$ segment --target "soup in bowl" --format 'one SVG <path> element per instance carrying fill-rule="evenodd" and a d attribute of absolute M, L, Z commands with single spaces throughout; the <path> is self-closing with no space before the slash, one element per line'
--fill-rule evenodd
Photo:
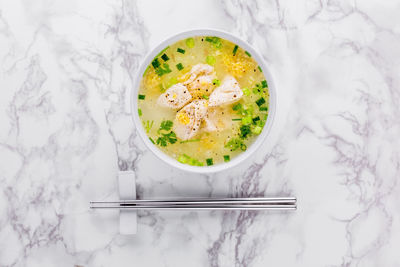
<path fill-rule="evenodd" d="M 195 30 L 179 34 L 165 41 L 148 55 L 139 69 L 132 98 L 132 112 L 140 135 L 151 150 L 160 158 L 174 166 L 185 170 L 199 172 L 213 172 L 225 169 L 242 161 L 258 147 L 269 130 L 275 110 L 275 96 L 270 75 L 260 56 L 246 43 L 228 33 L 212 30 Z"/>

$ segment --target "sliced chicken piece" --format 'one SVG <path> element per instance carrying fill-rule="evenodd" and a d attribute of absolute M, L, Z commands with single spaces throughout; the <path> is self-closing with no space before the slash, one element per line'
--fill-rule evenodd
<path fill-rule="evenodd" d="M 178 109 L 182 107 L 189 102 L 192 98 L 192 96 L 186 86 L 181 83 L 179 83 L 172 86 L 168 89 L 167 89 L 165 93 L 161 94 L 158 99 L 157 102 L 160 106 L 169 107 L 169 108 Z"/>
<path fill-rule="evenodd" d="M 189 73 L 190 77 L 184 82 L 184 85 L 187 85 L 193 82 L 197 77 L 205 75 L 209 75 L 209 74 L 213 73 L 214 69 L 213 67 L 207 64 L 198 64 L 194 66 L 193 66 L 190 72 Z"/>
<path fill-rule="evenodd" d="M 199 131 L 202 120 L 207 112 L 207 108 L 208 104 L 206 100 L 195 100 L 183 108 L 177 113 L 174 124 L 173 129 L 179 139 L 183 140 L 187 140 L 193 138 L 197 133 Z"/>
<path fill-rule="evenodd" d="M 203 120 L 203 126 L 202 130 L 206 132 L 208 132 L 221 131 L 232 127 L 232 121 L 230 117 L 223 114 L 228 114 L 229 112 L 228 107 L 220 106 L 218 107 L 212 107 L 208 108 L 207 113 Z"/>
<path fill-rule="evenodd" d="M 221 85 L 222 86 L 217 87 L 212 93 L 209 98 L 209 107 L 213 107 L 221 105 L 225 105 L 233 103 L 237 101 L 243 96 L 243 92 L 240 87 L 239 84 L 236 79 L 232 76 L 227 75 L 224 79 Z"/>
<path fill-rule="evenodd" d="M 192 81 L 193 82 L 187 84 L 187 88 L 192 92 L 195 94 L 199 94 L 203 95 L 204 94 L 208 95 L 211 90 L 211 87 L 213 83 L 213 79 L 215 79 L 215 75 L 213 74 L 209 74 L 211 75 L 203 75 L 196 77 L 196 79 Z"/>

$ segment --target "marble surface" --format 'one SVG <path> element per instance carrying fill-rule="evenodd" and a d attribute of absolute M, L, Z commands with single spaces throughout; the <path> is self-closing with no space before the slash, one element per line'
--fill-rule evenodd
<path fill-rule="evenodd" d="M 1 1 L 0 7 L 0 266 L 268 266 L 400 266 L 398 251 L 400 244 L 400 108 L 400 1 L 313 1 L 200 1 L 117 1 L 113 0 L 69 1 Z M 133 77 L 142 57 L 161 40 L 180 30 L 208 27 L 226 30 L 244 38 L 258 49 L 271 69 L 278 91 L 277 117 L 269 138 L 251 159 L 234 169 L 215 175 L 188 175 L 161 162 L 147 150 L 137 135 L 131 119 L 128 99 Z M 117 170 L 135 170 L 138 193 L 141 198 L 172 196 L 253 196 L 293 195 L 298 197 L 299 209 L 295 212 L 141 212 L 138 219 L 138 234 L 134 236 L 118 236 L 118 212 L 93 212 L 88 210 L 89 200 L 117 198 Z"/>

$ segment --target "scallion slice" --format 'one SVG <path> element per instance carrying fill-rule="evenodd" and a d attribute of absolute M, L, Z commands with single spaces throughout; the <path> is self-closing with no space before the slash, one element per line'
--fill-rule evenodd
<path fill-rule="evenodd" d="M 238 48 L 238 44 L 237 46 L 236 44 L 233 50 L 233 56 L 235 56 L 237 52 Z"/>
<path fill-rule="evenodd" d="M 159 63 L 158 58 L 156 58 L 151 62 L 153 63 L 151 63 L 154 68 L 157 69 L 160 65 L 160 61 Z"/>
<path fill-rule="evenodd" d="M 176 66 L 179 71 L 183 69 L 185 67 L 180 63 L 179 62 Z"/>
<path fill-rule="evenodd" d="M 206 57 L 206 63 L 210 65 L 214 65 L 216 62 L 216 60 L 214 56 L 209 55 L 209 56 Z"/>
<path fill-rule="evenodd" d="M 193 48 L 195 44 L 195 42 L 193 38 L 190 38 L 186 39 L 186 44 L 189 48 Z"/>
<path fill-rule="evenodd" d="M 230 160 L 230 156 L 228 155 L 224 155 L 223 158 L 224 158 L 224 162 L 229 162 Z"/>
<path fill-rule="evenodd" d="M 249 56 L 250 58 L 251 56 L 251 54 L 247 51 L 245 51 L 245 54 Z"/>
<path fill-rule="evenodd" d="M 256 103 L 259 107 L 265 103 L 266 103 L 265 99 L 262 97 L 260 98 L 256 101 Z"/>
<path fill-rule="evenodd" d="M 213 159 L 212 158 L 208 158 L 207 160 L 206 158 L 206 162 L 207 166 L 209 166 L 213 165 Z"/>
<path fill-rule="evenodd" d="M 138 99 L 143 100 L 145 100 L 145 95 L 143 95 L 139 94 L 138 97 Z"/>
<path fill-rule="evenodd" d="M 261 83 L 263 89 L 264 88 L 268 87 L 267 81 L 265 80 L 264 79 Z"/>
<path fill-rule="evenodd" d="M 252 120 L 254 124 L 261 119 L 260 118 L 259 116 L 256 117 L 252 119 Z"/>
<path fill-rule="evenodd" d="M 161 57 L 164 61 L 168 61 L 169 59 L 169 57 L 165 54 L 164 53 Z"/>
<path fill-rule="evenodd" d="M 253 131 L 255 134 L 260 134 L 262 130 L 263 129 L 259 126 L 256 126 Z"/>
<path fill-rule="evenodd" d="M 185 54 L 185 50 L 181 48 L 177 48 L 177 52 L 182 53 L 180 54 Z"/>

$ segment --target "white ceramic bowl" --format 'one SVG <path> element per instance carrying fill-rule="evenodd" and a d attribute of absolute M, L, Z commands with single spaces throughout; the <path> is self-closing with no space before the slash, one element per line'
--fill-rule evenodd
<path fill-rule="evenodd" d="M 268 134 L 271 128 L 275 114 L 276 96 L 275 86 L 267 65 L 264 62 L 259 53 L 246 42 L 239 38 L 229 33 L 218 30 L 210 29 L 196 29 L 179 33 L 163 41 L 150 52 L 143 60 L 136 74 L 131 95 L 131 111 L 136 129 L 142 139 L 148 148 L 160 159 L 174 167 L 190 172 L 199 173 L 210 173 L 222 171 L 237 165 L 246 159 L 259 148 Z M 247 51 L 249 51 L 258 64 L 262 69 L 267 81 L 270 95 L 269 102 L 269 115 L 263 130 L 253 143 L 249 146 L 247 150 L 235 157 L 231 159 L 231 161 L 210 166 L 198 167 L 180 163 L 175 159 L 167 155 L 151 142 L 146 134 L 138 114 L 138 93 L 140 84 L 144 71 L 158 53 L 167 46 L 171 45 L 180 40 L 196 36 L 216 36 L 231 41 Z"/>

